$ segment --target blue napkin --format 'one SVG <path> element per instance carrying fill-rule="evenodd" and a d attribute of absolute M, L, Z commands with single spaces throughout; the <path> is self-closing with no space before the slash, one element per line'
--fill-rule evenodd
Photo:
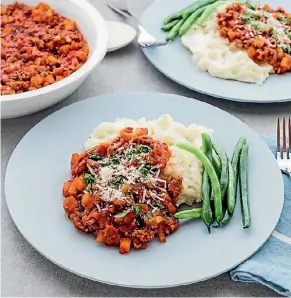
<path fill-rule="evenodd" d="M 287 175 L 283 175 L 284 177 L 285 197 L 283 210 L 279 221 L 275 229 L 270 237 L 260 250 L 251 257 L 230 272 L 231 277 L 234 281 L 259 283 L 268 287 L 283 296 L 291 297 L 291 180 Z M 275 153 L 276 149 L 275 140 L 268 138 L 264 138 L 271 150 Z"/>

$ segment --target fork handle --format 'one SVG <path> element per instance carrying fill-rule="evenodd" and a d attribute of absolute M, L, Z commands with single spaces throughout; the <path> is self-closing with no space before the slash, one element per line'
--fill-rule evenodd
<path fill-rule="evenodd" d="M 120 14 L 132 20 L 138 28 L 139 32 L 142 33 L 147 31 L 141 26 L 141 25 L 137 19 L 137 18 L 134 17 L 129 11 L 125 9 L 121 9 L 114 6 L 110 3 L 107 3 L 107 4 L 111 9 Z"/>

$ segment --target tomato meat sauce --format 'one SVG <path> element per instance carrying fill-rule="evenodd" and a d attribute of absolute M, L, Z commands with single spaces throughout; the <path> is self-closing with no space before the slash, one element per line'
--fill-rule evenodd
<path fill-rule="evenodd" d="M 166 242 L 166 236 L 176 231 L 179 226 L 178 220 L 173 216 L 177 210 L 175 204 L 182 190 L 182 178 L 178 176 L 164 176 L 163 172 L 171 155 L 170 149 L 167 145 L 156 140 L 149 136 L 147 128 L 135 128 L 128 127 L 121 130 L 119 135 L 112 142 L 101 144 L 81 154 L 73 153 L 71 161 L 71 179 L 65 182 L 63 188 L 64 199 L 63 204 L 64 209 L 77 229 L 95 235 L 97 242 L 110 246 L 118 246 L 121 254 L 128 253 L 132 247 L 136 249 L 144 249 L 156 237 L 162 242 Z"/>
<path fill-rule="evenodd" d="M 20 3 L 16 3 L 6 6 L 1 6 L 1 94 L 6 95 L 35 90 L 54 83 L 63 79 L 77 70 L 87 61 L 89 52 L 88 44 L 78 29 L 75 21 L 62 16 L 46 4 L 40 3 L 33 7 Z"/>
<path fill-rule="evenodd" d="M 269 63 L 273 68 L 275 73 L 280 74 L 291 72 L 291 14 L 287 12 L 282 8 L 272 9 L 269 5 L 259 6 L 248 5 L 237 3 L 233 3 L 228 5 L 225 12 L 217 13 L 217 20 L 220 36 L 229 40 L 229 42 L 234 43 L 238 48 L 245 49 L 252 60 L 257 63 Z"/>

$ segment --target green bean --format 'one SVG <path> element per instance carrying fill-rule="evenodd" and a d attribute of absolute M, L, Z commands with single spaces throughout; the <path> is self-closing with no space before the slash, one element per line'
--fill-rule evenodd
<path fill-rule="evenodd" d="M 166 18 L 164 20 L 164 25 L 168 24 L 169 23 L 174 20 L 181 19 L 182 17 L 183 12 L 187 10 L 191 7 L 192 7 L 193 4 L 190 4 L 190 5 L 177 12 L 173 13 Z"/>
<path fill-rule="evenodd" d="M 235 195 L 237 194 L 237 190 L 238 172 L 239 160 L 241 152 L 243 146 L 246 142 L 246 138 L 242 137 L 238 140 L 238 141 L 233 154 L 232 161 L 233 172 L 234 180 L 234 191 Z"/>
<path fill-rule="evenodd" d="M 203 133 L 201 134 L 202 142 L 202 146 L 204 153 L 210 162 L 212 162 L 212 141 L 210 137 L 207 133 Z"/>
<path fill-rule="evenodd" d="M 179 32 L 180 27 L 181 27 L 184 22 L 184 20 L 179 20 L 173 27 L 170 31 L 168 36 L 167 39 L 169 41 L 173 41 L 175 39 Z"/>
<path fill-rule="evenodd" d="M 191 14 L 201 7 L 204 6 L 214 3 L 214 2 L 218 0 L 200 0 L 196 1 L 191 5 L 186 8 L 182 11 L 182 17 L 183 19 L 187 19 Z"/>
<path fill-rule="evenodd" d="M 212 155 L 212 160 L 213 166 L 216 172 L 218 177 L 220 178 L 222 167 L 221 162 L 218 155 L 217 154 L 213 148 Z"/>
<path fill-rule="evenodd" d="M 186 19 L 184 23 L 181 27 L 179 31 L 179 36 L 183 36 L 190 28 L 195 21 L 199 18 L 205 9 L 205 6 L 198 9 L 194 12 Z"/>
<path fill-rule="evenodd" d="M 245 143 L 242 148 L 239 164 L 240 189 L 241 197 L 241 209 L 243 228 L 249 228 L 251 225 L 251 219 L 249 203 L 248 188 L 248 158 L 249 146 Z"/>
<path fill-rule="evenodd" d="M 220 224 L 213 224 L 212 227 L 215 228 L 219 228 L 226 225 L 231 219 L 232 217 L 233 216 L 229 215 L 227 208 L 224 213 L 223 218 Z"/>
<path fill-rule="evenodd" d="M 217 176 L 212 164 L 201 150 L 197 148 L 190 145 L 181 143 L 177 143 L 176 146 L 193 154 L 199 159 L 207 172 L 209 176 L 214 195 L 214 199 L 215 219 L 219 224 L 222 219 L 222 206 L 221 193 L 220 184 Z"/>
<path fill-rule="evenodd" d="M 231 215 L 234 213 L 236 202 L 236 197 L 235 184 L 234 173 L 232 165 L 230 161 L 228 161 L 229 172 L 228 173 L 228 178 L 227 197 L 227 208 L 230 215 Z"/>
<path fill-rule="evenodd" d="M 202 181 L 202 203 L 203 201 L 202 210 L 202 219 L 207 228 L 209 233 L 210 233 L 210 228 L 213 220 L 213 216 L 211 208 L 210 198 L 211 194 L 211 189 L 209 177 L 206 170 L 204 169 Z M 203 148 L 205 156 L 209 159 L 210 162 L 212 162 L 212 143 L 211 139 L 209 135 L 205 133 L 202 133 L 201 138 L 202 136 Z"/>
<path fill-rule="evenodd" d="M 175 20 L 178 20 L 182 18 L 182 11 L 178 12 L 177 12 L 170 15 L 165 19 L 163 23 L 165 24 L 163 25 L 166 25 Z"/>
<path fill-rule="evenodd" d="M 196 218 L 200 218 L 201 216 L 201 210 L 202 212 L 201 208 L 192 208 L 194 209 L 180 211 L 175 214 L 174 216 L 179 219 Z"/>
<path fill-rule="evenodd" d="M 173 27 L 179 20 L 174 20 L 169 23 L 165 25 L 161 28 L 161 30 L 166 31 L 170 31 Z"/>
<path fill-rule="evenodd" d="M 202 178 L 202 219 L 204 223 L 207 228 L 209 233 L 210 233 L 210 228 L 213 221 L 213 215 L 211 207 L 211 202 L 210 198 L 211 194 L 211 189 L 210 184 L 209 177 L 206 170 L 204 170 Z"/>
<path fill-rule="evenodd" d="M 220 184 L 221 190 L 222 200 L 224 200 L 226 191 L 227 190 L 228 180 L 228 158 L 224 150 L 221 146 L 216 144 L 215 146 L 214 144 L 214 149 L 218 155 L 221 162 L 221 167 Z"/>
<path fill-rule="evenodd" d="M 207 7 L 202 14 L 197 20 L 195 23 L 199 26 L 201 26 L 209 17 L 220 4 L 224 3 L 224 1 L 217 1 L 212 4 L 207 6 Z"/>

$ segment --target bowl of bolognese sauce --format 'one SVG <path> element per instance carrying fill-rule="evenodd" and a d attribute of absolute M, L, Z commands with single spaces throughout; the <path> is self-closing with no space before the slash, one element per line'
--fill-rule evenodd
<path fill-rule="evenodd" d="M 10 0 L 2 0 L 1 5 L 1 119 L 13 118 L 31 114 L 56 104 L 74 92 L 84 81 L 87 77 L 103 59 L 107 50 L 108 35 L 105 21 L 97 9 L 86 1 L 72 0 L 46 0 L 42 2 L 35 0 L 22 0 L 18 2 Z"/>

